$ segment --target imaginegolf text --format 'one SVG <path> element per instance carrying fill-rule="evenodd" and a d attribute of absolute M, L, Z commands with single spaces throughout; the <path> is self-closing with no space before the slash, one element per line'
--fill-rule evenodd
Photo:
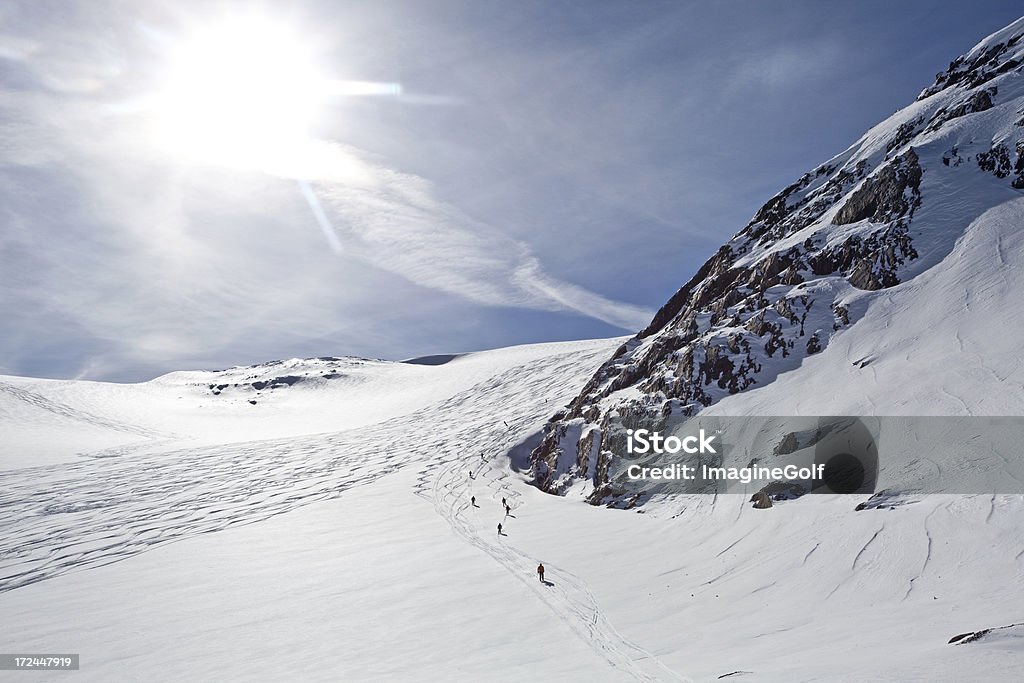
<path fill-rule="evenodd" d="M 788 465 L 784 467 L 767 467 L 759 466 L 736 468 L 738 467 L 716 467 L 705 465 L 700 466 L 701 480 L 717 480 L 736 481 L 747 485 L 755 480 L 772 479 L 798 480 L 823 479 L 825 464 L 816 464 L 811 466 L 803 467 Z M 696 480 L 697 467 L 675 463 L 661 467 L 643 467 L 639 465 L 631 465 L 627 470 L 627 476 L 633 480 Z"/>

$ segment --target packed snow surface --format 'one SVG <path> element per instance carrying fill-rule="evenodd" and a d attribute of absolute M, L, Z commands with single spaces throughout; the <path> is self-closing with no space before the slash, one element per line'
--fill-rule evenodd
<path fill-rule="evenodd" d="M 1014 678 L 1020 660 L 1019 629 L 994 630 L 971 642 L 948 644 L 952 636 L 1020 623 L 1023 605 L 1016 595 L 1024 554 L 1020 497 L 936 496 L 905 500 L 894 508 L 853 511 L 863 497 L 809 496 L 765 510 L 752 509 L 744 496 L 670 498 L 645 506 L 644 514 L 591 507 L 576 497 L 551 497 L 527 486 L 518 470 L 540 425 L 575 393 L 622 339 L 526 346 L 461 356 L 437 366 L 343 359 L 296 361 L 210 373 L 176 373 L 138 386 L 4 378 L 0 402 L 5 430 L 26 420 L 4 440 L 0 495 L 0 621 L 5 624 L 4 652 L 81 654 L 81 671 L 18 673 L 18 680 L 395 680 L 757 680 L 980 680 Z M 546 564 L 548 585 L 537 581 L 536 563 Z M 295 381 L 250 386 L 282 377 L 309 377 Z"/>
<path fill-rule="evenodd" d="M 584 483 L 551 497 L 527 485 L 529 458 L 545 422 L 574 398 L 624 341 L 617 339 L 526 346 L 390 362 L 350 358 L 295 359 L 216 371 L 178 372 L 136 385 L 0 377 L 0 616 L 4 653 L 81 655 L 80 672 L 19 672 L 18 681 L 533 681 L 1020 681 L 1024 610 L 1019 588 L 1024 568 L 1021 495 L 954 495 L 892 490 L 858 511 L 869 496 L 810 495 L 754 510 L 746 495 L 658 495 L 637 511 L 609 510 L 584 503 Z M 744 251 L 728 267 L 755 267 L 800 246 L 835 261 L 819 279 L 792 278 L 757 292 L 775 304 L 801 301 L 807 317 L 775 340 L 801 352 L 773 358 L 761 341 L 745 350 L 758 380 L 733 392 L 723 383 L 701 405 L 720 415 L 1023 415 L 1020 305 L 1024 259 L 1022 19 L 981 42 L 912 103 L 770 202 L 750 226 L 781 231 L 736 236 Z M 877 206 L 851 200 L 898 171 L 919 178 Z M 915 257 L 860 249 L 883 224 L 894 250 L 912 239 Z M 632 374 L 632 359 L 653 348 L 658 335 L 628 341 L 615 369 Z M 554 449 L 554 469 L 589 481 L 574 452 Z M 866 271 L 839 272 L 843 244 L 859 257 L 883 258 Z M 710 313 L 697 306 L 686 329 L 664 328 L 673 334 L 709 335 Z M 639 374 L 597 403 L 640 398 Z M 722 295 L 774 280 L 763 269 Z M 940 469 L 954 460 L 929 459 L 906 444 L 907 456 Z M 1008 465 L 997 476 L 1015 478 L 1017 454 L 997 453 Z M 651 368 L 675 371 L 672 344 Z M 568 426 L 584 437 L 583 415 Z M 545 584 L 534 573 L 539 561 L 547 568 Z"/>

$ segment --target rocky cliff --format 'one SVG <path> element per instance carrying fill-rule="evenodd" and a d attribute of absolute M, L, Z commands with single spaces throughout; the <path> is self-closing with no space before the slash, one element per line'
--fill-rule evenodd
<path fill-rule="evenodd" d="M 810 356 L 824 352 L 838 335 L 852 333 L 870 304 L 858 294 L 892 289 L 934 268 L 948 256 L 973 219 L 991 207 L 1020 195 L 1024 180 L 1024 18 L 989 37 L 950 64 L 913 103 L 873 128 L 845 151 L 808 172 L 773 197 L 670 298 L 647 327 L 617 350 L 569 405 L 552 418 L 530 460 L 536 486 L 555 494 L 580 486 L 590 502 L 628 507 L 643 501 L 634 491 L 615 489 L 606 477 L 612 453 L 607 442 L 610 421 L 697 414 L 730 395 L 769 385 L 781 374 L 798 369 Z M 870 359 L 849 359 L 866 365 Z"/>

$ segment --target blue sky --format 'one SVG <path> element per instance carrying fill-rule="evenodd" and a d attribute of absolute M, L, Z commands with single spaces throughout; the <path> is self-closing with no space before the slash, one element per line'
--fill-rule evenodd
<path fill-rule="evenodd" d="M 324 1 L 254 8 L 253 3 L 13 2 L 0 7 L 0 360 L 0 373 L 136 381 L 175 369 L 228 366 L 294 356 L 353 355 L 394 358 L 536 341 L 611 336 L 634 331 L 776 191 L 851 143 L 870 126 L 911 101 L 951 59 L 1020 15 L 1016 2 L 728 2 L 567 3 L 478 1 L 349 3 Z M 240 26 L 255 16 L 285 31 L 333 81 L 401 84 L 401 95 L 336 95 L 321 104 L 309 131 L 316 151 L 291 164 L 267 155 L 275 136 L 260 129 L 269 119 L 232 110 L 231 146 L 214 159 L 183 153 L 220 130 L 201 123 L 226 117 L 211 103 L 175 102 L 169 74 L 187 55 L 197 30 L 230 51 Z M 192 116 L 195 139 L 157 145 L 157 121 L 182 119 Z M 272 79 L 263 63 L 258 78 L 285 89 L 302 74 Z M 274 108 L 272 93 L 252 106 Z"/>

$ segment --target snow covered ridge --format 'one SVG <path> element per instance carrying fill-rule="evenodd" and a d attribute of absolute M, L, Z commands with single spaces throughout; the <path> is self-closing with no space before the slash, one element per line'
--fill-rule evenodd
<path fill-rule="evenodd" d="M 274 361 L 248 366 L 238 366 L 222 370 L 210 371 L 182 371 L 170 373 L 152 380 L 155 385 L 173 385 L 208 394 L 212 396 L 242 397 L 253 403 L 266 392 L 271 392 L 300 384 L 316 386 L 328 381 L 345 378 L 350 381 L 358 381 L 363 366 L 388 363 L 388 361 L 351 357 L 320 357 Z"/>
<path fill-rule="evenodd" d="M 131 384 L 0 376 L 0 414 L 5 442 L 0 450 L 0 472 L 88 460 L 116 462 L 127 456 L 141 457 L 188 445 L 197 448 L 270 439 L 301 438 L 363 428 L 415 412 L 449 399 L 512 368 L 552 362 L 550 357 L 580 352 L 590 365 L 570 385 L 564 376 L 561 382 L 569 389 L 550 405 L 559 405 L 573 395 L 620 339 L 528 345 L 489 352 L 454 354 L 442 365 L 353 358 L 297 358 L 223 370 L 173 372 L 143 383 Z M 511 414 L 504 416 L 510 423 L 519 418 Z M 495 429 L 506 430 L 500 421 Z"/>
<path fill-rule="evenodd" d="M 1020 361 L 997 341 L 1024 329 L 1006 314 L 1022 291 L 1015 279 L 1020 249 L 1010 249 L 1024 216 L 1024 17 L 986 39 L 950 65 L 917 100 L 868 131 L 849 148 L 796 180 L 771 199 L 673 295 L 644 330 L 620 347 L 565 410 L 553 417 L 531 459 L 535 484 L 547 492 L 563 493 L 580 483 L 593 504 L 625 505 L 636 493 L 612 486 L 607 475 L 612 454 L 605 439 L 612 419 L 627 423 L 714 411 L 730 414 L 785 414 L 784 404 L 797 414 L 983 414 L 994 409 L 1017 414 L 1024 406 L 1013 398 L 993 409 L 991 399 L 1020 368 Z M 938 383 L 936 368 L 964 368 L 953 392 Z M 893 386 L 860 376 L 883 369 L 909 379 Z M 963 311 L 985 305 L 993 314 L 969 327 Z M 914 357 L 906 343 L 930 350 Z M 988 372 L 1006 355 L 1005 371 Z M 964 345 L 965 335 L 973 335 L 978 344 Z M 825 386 L 813 378 L 833 377 Z M 895 346 L 902 334 L 902 355 Z"/>

